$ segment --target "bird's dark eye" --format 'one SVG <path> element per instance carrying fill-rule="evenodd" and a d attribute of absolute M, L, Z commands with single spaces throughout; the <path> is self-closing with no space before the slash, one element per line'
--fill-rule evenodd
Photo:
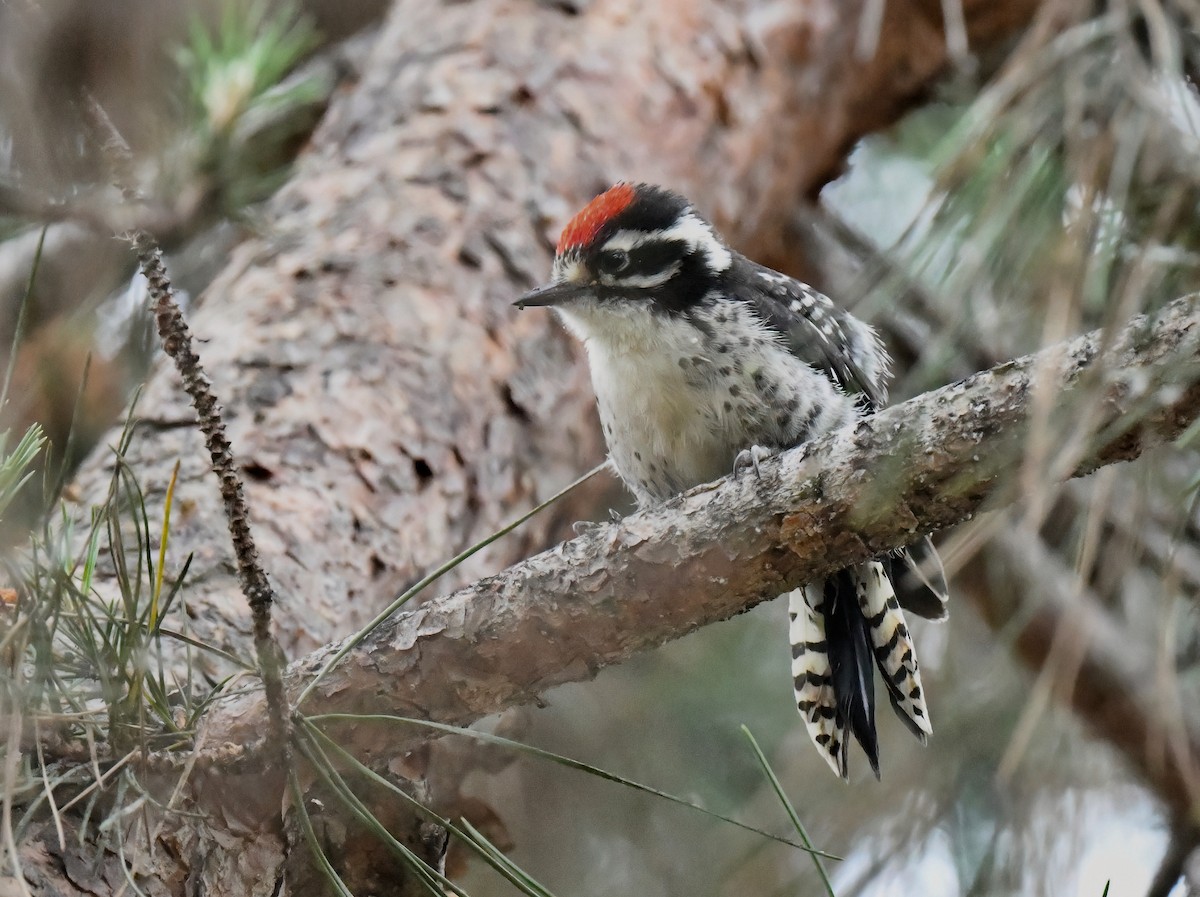
<path fill-rule="evenodd" d="M 629 255 L 626 251 L 618 249 L 601 251 L 597 260 L 597 267 L 600 272 L 608 274 L 616 274 L 626 269 L 630 263 Z"/>

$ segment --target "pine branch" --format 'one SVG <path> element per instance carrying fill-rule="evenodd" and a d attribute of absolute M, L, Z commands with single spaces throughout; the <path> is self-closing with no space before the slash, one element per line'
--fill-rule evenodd
<path fill-rule="evenodd" d="M 542 553 L 485 580 L 392 617 L 361 643 L 316 687 L 300 711 L 309 714 L 340 712 L 392 713 L 460 724 L 532 699 L 551 686 L 592 677 L 598 669 L 735 614 L 820 576 L 913 541 L 917 535 L 960 523 L 978 512 L 1015 501 L 1012 473 L 1021 460 L 1036 397 L 1055 397 L 1053 419 L 1075 436 L 1087 424 L 1095 436 L 1062 474 L 1081 477 L 1103 465 L 1131 459 L 1180 435 L 1200 413 L 1200 303 L 1185 296 L 1152 318 L 1137 317 L 1118 335 L 1099 331 L 1006 364 L 886 410 L 855 426 L 785 453 L 763 465 L 761 481 L 750 474 L 726 479 Z M 265 718 L 260 695 L 225 701 L 207 721 L 207 743 L 252 740 Z M 293 696 L 338 647 L 332 645 L 291 666 L 287 684 Z M 391 744 L 398 753 L 428 736 L 417 730 Z"/>

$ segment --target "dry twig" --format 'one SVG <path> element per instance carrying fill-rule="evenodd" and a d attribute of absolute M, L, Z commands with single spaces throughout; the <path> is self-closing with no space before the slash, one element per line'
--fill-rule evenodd
<path fill-rule="evenodd" d="M 281 761 L 287 756 L 288 713 L 281 675 L 286 659 L 271 630 L 271 607 L 275 597 L 259 558 L 249 523 L 249 511 L 220 408 L 210 382 L 193 347 L 191 335 L 177 302 L 156 241 L 143 229 L 128 234 L 155 305 L 154 314 L 165 353 L 172 358 L 195 409 L 219 483 L 236 559 L 240 585 L 250 607 L 254 630 L 254 641 L 268 708 L 268 720 Z M 131 151 L 101 106 L 90 97 L 87 106 L 94 125 L 104 139 L 104 151 L 115 170 L 117 183 L 129 200 L 138 198 L 132 187 Z"/>

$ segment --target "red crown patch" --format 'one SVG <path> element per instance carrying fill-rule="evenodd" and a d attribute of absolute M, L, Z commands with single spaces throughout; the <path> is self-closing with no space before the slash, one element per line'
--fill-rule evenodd
<path fill-rule="evenodd" d="M 627 183 L 619 183 L 593 199 L 569 222 L 562 232 L 555 251 L 560 255 L 572 249 L 590 244 L 602 227 L 631 204 L 635 200 L 636 193 L 634 187 Z"/>

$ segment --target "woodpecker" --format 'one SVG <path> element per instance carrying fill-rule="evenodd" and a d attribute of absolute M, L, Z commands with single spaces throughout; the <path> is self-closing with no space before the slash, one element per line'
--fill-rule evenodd
<path fill-rule="evenodd" d="M 806 284 L 755 263 L 730 248 L 685 198 L 661 187 L 620 182 L 592 200 L 566 226 L 558 240 L 551 282 L 521 297 L 516 306 L 550 306 L 586 348 L 594 390 L 612 464 L 641 507 L 660 502 L 688 488 L 752 466 L 756 471 L 762 457 L 850 424 L 885 405 L 891 360 L 875 331 Z M 926 538 L 905 551 L 860 564 L 788 593 L 794 698 L 812 740 L 835 774 L 848 779 L 848 731 L 860 743 L 877 778 L 879 773 L 874 690 L 875 667 L 897 714 L 922 742 L 931 731 L 917 660 L 904 610 L 935 620 L 946 616 L 945 576 L 931 543 Z"/>

